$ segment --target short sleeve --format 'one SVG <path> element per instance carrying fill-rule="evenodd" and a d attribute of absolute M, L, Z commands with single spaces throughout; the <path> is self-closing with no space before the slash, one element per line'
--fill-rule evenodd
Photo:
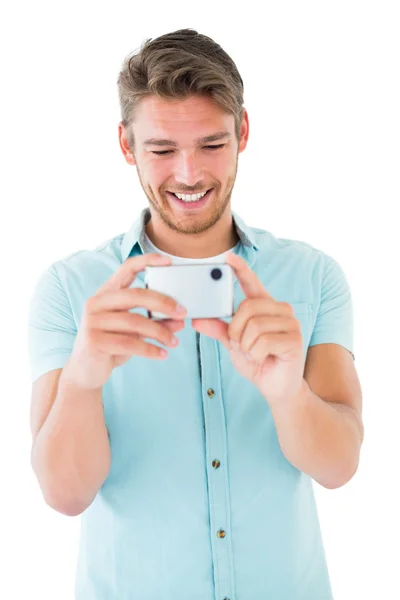
<path fill-rule="evenodd" d="M 354 360 L 354 329 L 353 306 L 351 293 L 348 282 L 343 270 L 337 261 L 326 254 L 324 272 L 322 279 L 321 296 L 315 324 L 312 334 L 309 346 L 326 343 L 335 343 L 341 345 L 350 351 Z"/>
<path fill-rule="evenodd" d="M 64 367 L 72 351 L 77 331 L 68 297 L 58 275 L 55 265 L 51 265 L 40 277 L 34 289 L 30 303 L 28 321 L 28 347 L 32 382 L 48 371 Z"/>

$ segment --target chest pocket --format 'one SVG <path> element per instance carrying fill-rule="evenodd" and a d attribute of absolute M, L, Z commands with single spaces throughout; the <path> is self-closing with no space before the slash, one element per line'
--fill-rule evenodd
<path fill-rule="evenodd" d="M 312 330 L 312 314 L 313 304 L 306 302 L 294 303 L 290 302 L 291 305 L 295 313 L 295 317 L 299 322 L 301 326 L 301 330 L 302 334 L 304 351 L 306 352 L 311 338 Z"/>

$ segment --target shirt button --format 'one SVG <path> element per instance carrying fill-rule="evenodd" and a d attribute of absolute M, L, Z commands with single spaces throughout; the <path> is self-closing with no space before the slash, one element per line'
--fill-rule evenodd
<path fill-rule="evenodd" d="M 224 538 L 226 536 L 226 532 L 223 530 L 219 530 L 217 533 L 217 537 L 220 538 Z"/>
<path fill-rule="evenodd" d="M 207 393 L 209 397 L 213 397 L 215 394 L 213 389 L 209 388 L 207 391 Z"/>
<path fill-rule="evenodd" d="M 215 468 L 219 468 L 220 464 L 220 461 L 218 460 L 213 460 L 212 465 Z"/>

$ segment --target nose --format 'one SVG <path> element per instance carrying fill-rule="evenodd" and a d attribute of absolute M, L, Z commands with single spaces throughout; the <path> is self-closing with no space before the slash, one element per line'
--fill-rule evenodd
<path fill-rule="evenodd" d="M 175 178 L 177 182 L 193 187 L 198 183 L 201 183 L 204 179 L 204 174 L 200 158 L 196 156 L 194 152 L 192 153 L 181 153 L 175 173 Z"/>

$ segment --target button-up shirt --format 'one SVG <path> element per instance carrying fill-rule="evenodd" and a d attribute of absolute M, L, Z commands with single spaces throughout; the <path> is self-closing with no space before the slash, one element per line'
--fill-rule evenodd
<path fill-rule="evenodd" d="M 80 545 L 76 579 L 76 600 L 329 600 L 332 596 L 311 477 L 295 468 L 282 454 L 269 404 L 254 385 L 237 372 L 224 345 L 194 331 L 187 319 L 183 330 L 177 333 L 181 343 L 162 362 L 136 356 L 114 370 L 103 388 L 102 400 L 112 456 L 110 472 L 91 505 L 82 513 Z M 353 353 L 353 321 L 351 296 L 345 274 L 335 259 L 306 243 L 274 236 L 268 231 L 246 225 L 235 212 L 231 214 L 240 240 L 233 251 L 243 257 L 275 300 L 291 303 L 301 327 L 305 357 L 309 346 L 326 343 L 338 343 Z M 145 208 L 127 233 L 114 237 L 93 250 L 84 250 L 52 263 L 40 277 L 32 295 L 29 323 L 29 345 L 33 381 L 49 370 L 63 367 L 71 353 L 85 303 L 127 258 L 145 252 L 145 227 L 151 213 Z M 234 311 L 245 297 L 235 276 L 234 285 Z M 133 285 L 145 288 L 144 272 L 140 272 Z M 131 311 L 147 316 L 146 309 L 136 308 Z"/>

